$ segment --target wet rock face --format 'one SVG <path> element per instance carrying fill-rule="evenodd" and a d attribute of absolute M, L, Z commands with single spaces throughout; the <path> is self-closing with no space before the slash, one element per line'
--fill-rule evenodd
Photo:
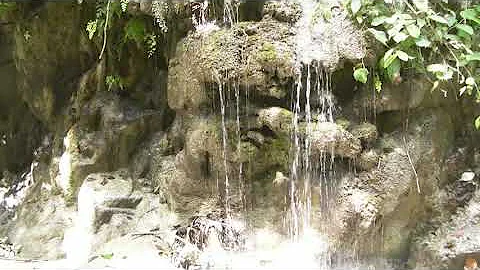
<path fill-rule="evenodd" d="M 282 23 L 273 20 L 265 19 L 259 22 L 244 22 L 236 24 L 229 29 L 222 29 L 198 36 L 192 35 L 183 40 L 177 49 L 176 57 L 170 62 L 168 90 L 169 106 L 176 110 L 194 111 L 209 107 L 216 96 L 218 87 L 238 87 L 243 90 L 248 88 L 256 97 L 277 100 L 283 100 L 287 95 L 285 87 L 291 83 L 293 76 L 293 45 L 291 39 L 294 33 L 288 24 Z"/>
<path fill-rule="evenodd" d="M 414 254 L 412 257 L 412 265 L 418 268 L 425 267 L 429 267 L 439 269 L 461 269 L 464 265 L 468 266 L 468 260 L 480 260 L 480 241 L 480 231 L 478 227 L 480 220 L 480 207 L 479 192 L 475 191 L 472 198 L 464 208 L 459 208 L 456 214 L 449 220 L 444 220 L 444 223 L 434 230 L 430 232 L 416 242 L 414 248 Z"/>
<path fill-rule="evenodd" d="M 361 144 L 359 139 L 355 138 L 352 134 L 345 130 L 340 126 L 334 123 L 325 122 L 321 123 L 312 124 L 310 136 L 313 151 L 328 153 L 342 157 L 354 158 L 361 152 L 362 148 Z M 307 128 L 307 134 L 308 132 L 308 126 Z"/>
<path fill-rule="evenodd" d="M 63 107 L 72 91 L 70 83 L 83 73 L 90 62 L 88 53 L 82 53 L 82 43 L 81 39 L 86 37 L 79 26 L 81 22 L 81 7 L 76 3 L 47 3 L 42 5 L 35 11 L 36 15 L 32 16 L 31 12 L 27 10 L 27 17 L 24 22 L 17 27 L 15 33 L 15 60 L 19 90 L 35 116 L 43 122 L 51 127 L 57 115 L 62 111 L 58 110 Z"/>

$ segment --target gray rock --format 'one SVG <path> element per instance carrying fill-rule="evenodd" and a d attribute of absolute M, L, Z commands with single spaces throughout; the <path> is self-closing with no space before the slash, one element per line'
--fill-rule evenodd
<path fill-rule="evenodd" d="M 362 170 L 368 171 L 369 170 L 377 166 L 379 160 L 379 156 L 376 152 L 375 150 L 371 149 L 369 150 L 363 151 L 358 157 L 356 160 L 356 165 Z"/>
<path fill-rule="evenodd" d="M 376 140 L 378 136 L 377 127 L 374 125 L 370 123 L 361 123 L 363 124 L 356 125 L 351 128 L 350 131 L 353 136 L 358 139 L 365 145 L 371 144 L 376 141 Z"/>
<path fill-rule="evenodd" d="M 360 141 L 347 131 L 340 126 L 334 123 L 326 122 L 320 123 L 313 123 L 311 129 L 311 133 L 307 135 L 310 137 L 312 148 L 314 151 L 319 152 L 331 153 L 336 156 L 352 158 L 356 157 L 360 153 L 362 149 Z M 308 127 L 307 130 L 308 133 Z"/>
<path fill-rule="evenodd" d="M 477 190 L 471 201 L 463 209 L 459 208 L 457 213 L 448 220 L 444 220 L 443 224 L 437 229 L 427 234 L 416 242 L 411 263 L 417 267 L 427 267 L 430 269 L 461 269 L 467 258 L 477 259 L 480 254 L 480 229 L 478 225 L 480 224 L 480 191 Z"/>
<path fill-rule="evenodd" d="M 286 109 L 278 107 L 270 107 L 272 108 L 262 109 L 258 112 L 258 122 L 260 126 L 266 126 L 270 129 L 276 133 L 281 134 L 288 134 L 293 131 L 292 124 L 293 113 Z"/>
<path fill-rule="evenodd" d="M 302 11 L 301 7 L 299 3 L 295 1 L 267 1 L 264 5 L 264 16 L 268 15 L 269 16 L 281 22 L 295 23 L 301 18 Z"/>

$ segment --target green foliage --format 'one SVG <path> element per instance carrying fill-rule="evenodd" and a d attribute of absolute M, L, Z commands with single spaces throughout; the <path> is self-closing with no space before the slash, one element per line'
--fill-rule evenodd
<path fill-rule="evenodd" d="M 92 20 L 94 21 L 89 21 L 87 24 L 86 30 L 88 33 L 89 39 L 92 40 L 97 30 L 98 20 Z"/>
<path fill-rule="evenodd" d="M 271 43 L 264 43 L 262 47 L 259 52 L 259 56 L 258 54 L 260 60 L 266 62 L 271 62 L 277 59 L 277 52 L 275 46 Z"/>
<path fill-rule="evenodd" d="M 381 83 L 385 81 L 396 82 L 401 81 L 401 72 L 407 69 L 419 73 L 427 74 L 432 80 L 432 90 L 437 89 L 442 81 L 452 82 L 458 86 L 458 92 L 460 96 L 466 94 L 471 95 L 476 101 L 480 103 L 480 91 L 478 85 L 480 81 L 480 75 L 475 70 L 479 69 L 480 57 L 480 48 L 478 44 L 480 29 L 480 5 L 474 5 L 462 10 L 455 11 L 443 1 L 436 2 L 423 0 L 414 1 L 400 0 L 386 0 L 382 1 L 366 0 L 348 0 L 347 3 L 352 15 L 359 24 L 379 42 L 384 45 L 386 52 L 378 59 L 378 64 L 374 73 L 374 83 L 377 90 L 381 89 Z M 365 72 L 356 69 L 355 80 L 364 79 Z"/>
<path fill-rule="evenodd" d="M 0 16 L 2 16 L 7 13 L 13 11 L 16 7 L 16 3 L 12 2 L 0 2 Z"/>
<path fill-rule="evenodd" d="M 121 52 L 125 44 L 129 42 L 134 42 L 139 48 L 143 49 L 148 57 L 152 57 L 156 49 L 157 44 L 156 37 L 153 31 L 149 33 L 145 18 L 138 16 L 132 16 L 127 13 L 128 0 L 115 1 L 111 0 L 110 5 L 109 15 L 107 19 L 107 9 L 108 3 L 107 1 L 97 2 L 95 19 L 88 22 L 85 28 L 88 34 L 89 39 L 93 40 L 95 38 L 103 39 L 105 25 L 108 19 L 107 32 L 112 31 L 115 27 L 118 28 L 118 25 L 122 26 L 120 35 L 121 39 L 111 42 L 117 46 L 117 51 Z"/>
<path fill-rule="evenodd" d="M 99 255 L 104 259 L 109 260 L 113 258 L 114 254 L 112 253 L 108 253 L 104 254 Z"/>
<path fill-rule="evenodd" d="M 140 18 L 135 17 L 131 19 L 130 19 L 125 26 L 124 31 L 124 39 L 126 40 L 130 40 L 136 42 L 139 47 L 141 47 L 144 41 L 146 29 L 145 21 Z"/>
<path fill-rule="evenodd" d="M 475 121 L 475 127 L 480 130 L 480 116 L 478 116 Z"/>
<path fill-rule="evenodd" d="M 356 68 L 354 71 L 353 75 L 355 79 L 356 80 L 360 82 L 365 84 L 366 83 L 368 78 L 369 72 L 366 68 L 362 67 L 360 68 Z"/>
<path fill-rule="evenodd" d="M 123 78 L 121 76 L 117 75 L 107 75 L 105 81 L 107 88 L 107 90 L 110 91 L 114 89 L 118 89 L 123 90 L 125 89 L 125 82 Z"/>

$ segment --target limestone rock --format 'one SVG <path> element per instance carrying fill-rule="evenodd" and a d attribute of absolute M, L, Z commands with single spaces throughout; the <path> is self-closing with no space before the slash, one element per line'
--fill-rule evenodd
<path fill-rule="evenodd" d="M 379 160 L 379 156 L 376 152 L 376 151 L 371 149 L 369 150 L 363 151 L 358 157 L 356 160 L 356 164 L 361 170 L 365 170 L 367 171 L 377 166 Z"/>
<path fill-rule="evenodd" d="M 268 1 L 264 6 L 264 16 L 267 15 L 281 22 L 295 23 L 300 19 L 302 11 L 299 3 L 294 1 Z"/>
<path fill-rule="evenodd" d="M 292 128 L 292 123 L 293 113 L 286 109 L 278 107 L 270 107 L 272 108 L 262 109 L 258 112 L 258 121 L 260 126 L 264 125 L 268 127 L 268 128 L 276 133 L 281 134 L 286 134 L 290 133 L 293 129 Z"/>
<path fill-rule="evenodd" d="M 478 259 L 480 254 L 480 229 L 478 225 L 480 222 L 480 192 L 477 190 L 471 201 L 466 206 L 464 209 L 460 208 L 458 212 L 449 220 L 444 220 L 444 223 L 436 230 L 426 234 L 424 238 L 418 239 L 413 253 L 412 264 L 418 267 L 426 267 L 438 269 L 462 269 L 464 263 L 467 258 L 474 258 Z"/>
<path fill-rule="evenodd" d="M 311 133 L 307 135 L 310 137 L 312 148 L 315 151 L 320 152 L 331 153 L 337 156 L 352 158 L 356 156 L 361 152 L 362 148 L 359 140 L 350 133 L 336 124 L 327 122 L 321 122 L 312 124 Z"/>
<path fill-rule="evenodd" d="M 218 91 L 225 91 L 229 87 L 233 89 L 233 85 L 242 88 L 247 87 L 263 98 L 283 99 L 288 95 L 284 87 L 290 84 L 293 78 L 293 56 L 294 48 L 292 40 L 293 31 L 288 24 L 269 19 L 265 19 L 259 22 L 242 22 L 234 25 L 228 29 L 223 29 L 200 36 L 193 34 L 184 39 L 177 47 L 176 57 L 170 61 L 168 84 L 168 103 L 171 108 L 178 111 L 201 111 L 211 107 L 212 99 L 218 95 Z"/>
<path fill-rule="evenodd" d="M 370 123 L 363 123 L 352 127 L 350 131 L 353 136 L 358 139 L 365 145 L 372 144 L 376 140 L 378 136 L 377 127 L 374 125 Z"/>

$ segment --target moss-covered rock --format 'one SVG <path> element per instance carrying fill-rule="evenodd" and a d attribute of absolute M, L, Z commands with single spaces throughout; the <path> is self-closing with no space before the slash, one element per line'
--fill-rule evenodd
<path fill-rule="evenodd" d="M 307 136 L 309 136 L 311 141 L 312 149 L 317 152 L 331 153 L 336 156 L 354 158 L 361 152 L 362 148 L 360 141 L 347 131 L 335 123 L 326 122 L 313 123 L 310 128 L 307 127 Z M 308 133 L 309 129 L 310 133 Z"/>
<path fill-rule="evenodd" d="M 82 24 L 82 7 L 76 3 L 71 2 L 67 3 L 46 3 L 38 6 L 35 11 L 29 10 L 30 6 L 26 4 L 21 6 L 25 9 L 25 17 L 17 25 L 15 32 L 15 62 L 17 70 L 19 91 L 21 91 L 24 99 L 35 116 L 43 122 L 52 128 L 56 119 L 65 105 L 68 97 L 73 90 L 69 84 L 87 69 L 91 63 L 89 53 L 82 45 L 82 38 L 85 38 L 85 33 L 80 25 Z"/>
<path fill-rule="evenodd" d="M 170 61 L 168 93 L 169 106 L 176 110 L 197 110 L 211 106 L 212 98 L 216 96 L 218 87 L 228 85 L 236 83 L 242 90 L 247 88 L 257 96 L 278 99 L 284 99 L 287 93 L 285 88 L 293 79 L 293 46 L 291 38 L 294 33 L 287 24 L 268 19 L 257 22 L 244 22 L 236 24 L 230 28 L 215 31 L 208 34 L 198 35 L 193 34 L 188 37 L 178 46 L 176 57 Z"/>
<path fill-rule="evenodd" d="M 265 126 L 274 132 L 278 134 L 288 134 L 293 130 L 292 125 L 293 113 L 286 109 L 278 107 L 270 107 L 272 108 L 262 109 L 258 112 L 258 122 L 260 126 Z"/>

